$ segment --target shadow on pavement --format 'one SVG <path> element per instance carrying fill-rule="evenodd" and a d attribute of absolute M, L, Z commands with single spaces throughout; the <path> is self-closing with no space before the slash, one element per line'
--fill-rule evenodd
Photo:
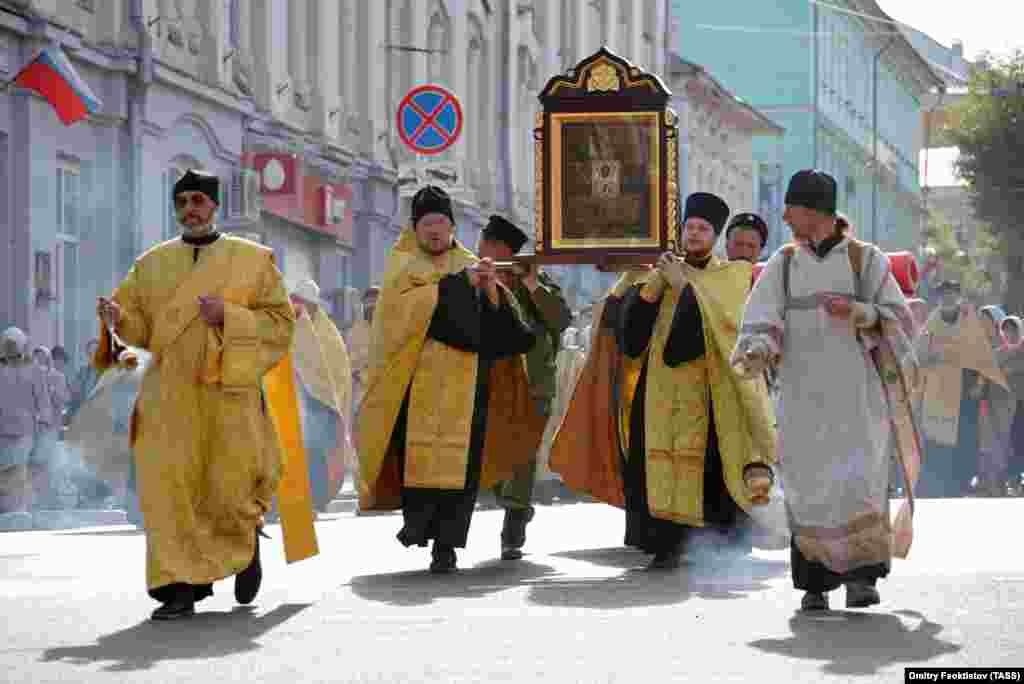
<path fill-rule="evenodd" d="M 131 627 L 99 638 L 95 644 L 84 646 L 60 647 L 46 650 L 41 658 L 41 662 L 63 662 L 75 665 L 90 666 L 99 663 L 108 663 L 104 669 L 113 672 L 124 672 L 150 669 L 159 662 L 178 659 L 213 658 L 257 650 L 261 647 L 257 639 L 313 604 L 284 604 L 264 614 L 255 617 L 253 607 L 240 606 L 230 611 L 198 611 L 193 618 L 174 622 L 153 622 L 148 620 Z"/>
<path fill-rule="evenodd" d="M 396 573 L 355 576 L 347 585 L 359 598 L 401 606 L 425 605 L 444 598 L 476 598 L 508 589 L 524 583 L 554 574 L 553 567 L 523 560 L 515 562 L 489 561 L 469 568 L 461 568 L 455 574 L 441 575 L 430 574 L 426 569 Z"/>
<path fill-rule="evenodd" d="M 620 608 L 677 604 L 694 597 L 709 599 L 738 599 L 750 592 L 770 588 L 766 581 L 785 575 L 789 563 L 747 557 L 715 560 L 703 555 L 688 556 L 679 570 L 667 571 L 646 571 L 645 567 L 651 556 L 623 547 L 563 552 L 553 555 L 625 570 L 622 574 L 611 577 L 560 581 L 555 579 L 533 583 L 528 600 L 537 605 L 615 610 Z"/>
<path fill-rule="evenodd" d="M 922 665 L 935 658 L 960 651 L 962 646 L 937 638 L 943 627 L 915 611 L 896 611 L 892 613 L 866 613 L 847 611 L 828 611 L 820 615 L 797 614 L 789 620 L 793 636 L 786 639 L 763 639 L 750 642 L 751 647 L 789 658 L 826 661 L 822 667 L 824 673 L 851 676 L 871 676 L 890 666 Z M 920 621 L 916 627 L 910 629 L 902 617 Z"/>

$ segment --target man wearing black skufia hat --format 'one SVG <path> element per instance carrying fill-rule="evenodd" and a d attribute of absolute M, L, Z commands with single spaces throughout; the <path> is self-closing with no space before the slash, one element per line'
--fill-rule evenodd
<path fill-rule="evenodd" d="M 456 549 L 465 547 L 478 492 L 508 478 L 529 460 L 523 444 L 539 445 L 544 425 L 529 404 L 527 373 L 522 358 L 536 343 L 532 329 L 522 320 L 514 295 L 500 282 L 491 259 L 478 259 L 455 238 L 452 204 L 444 190 L 427 185 L 412 200 L 411 225 L 404 229 L 390 252 L 372 329 L 367 388 L 357 417 L 357 444 L 361 463 L 360 510 L 402 510 L 403 526 L 397 537 L 403 545 L 424 547 L 433 542 L 431 573 L 451 573 L 457 569 Z"/>
<path fill-rule="evenodd" d="M 737 382 L 719 349 L 733 346 L 736 332 L 721 321 L 738 319 L 751 284 L 751 265 L 721 260 L 711 251 L 729 216 L 729 208 L 721 198 L 709 193 L 694 193 L 687 198 L 682 228 L 685 262 L 670 252 L 663 255 L 651 275 L 628 290 L 623 300 L 618 333 L 623 354 L 642 363 L 635 394 L 622 400 L 630 403 L 627 455 L 623 474 L 626 526 L 625 544 L 654 555 L 649 569 L 676 569 L 687 546 L 702 540 L 715 558 L 750 549 L 748 514 L 751 507 L 765 502 L 751 497 L 746 486 L 747 477 L 757 474 L 769 478 L 774 457 L 774 434 L 765 436 L 769 448 L 761 449 L 748 438 L 733 435 L 765 435 L 774 421 L 770 416 L 752 415 L 771 408 L 763 381 Z M 741 403 L 752 407 L 746 411 L 736 410 Z M 760 401 L 753 397 L 758 390 L 764 393 Z"/>
<path fill-rule="evenodd" d="M 922 497 L 955 497 L 971 494 L 971 481 L 978 472 L 979 458 L 982 390 L 987 384 L 1006 392 L 1010 391 L 1005 375 L 999 366 L 991 341 L 973 304 L 963 299 L 960 282 L 948 280 L 938 284 L 937 291 L 941 298 L 939 306 L 931 314 L 916 342 L 917 357 L 922 366 L 921 424 L 926 438 L 926 457 L 917 494 Z"/>
<path fill-rule="evenodd" d="M 219 232 L 214 222 L 219 196 L 218 177 L 189 169 L 175 184 L 172 200 L 183 230 L 181 238 L 164 242 L 138 258 L 111 298 L 98 298 L 101 338 L 93 363 L 101 370 L 115 365 L 115 341 L 147 350 L 155 358 L 140 387 L 131 424 L 131 443 L 136 459 L 138 491 L 147 541 L 147 583 L 150 596 L 163 604 L 153 614 L 153 619 L 168 620 L 192 616 L 195 602 L 212 595 L 213 582 L 234 575 L 235 600 L 246 605 L 254 600 L 262 579 L 258 535 L 282 477 L 306 477 L 303 454 L 277 439 L 274 418 L 295 425 L 299 420 L 294 404 L 265 389 L 264 381 L 289 353 L 296 317 L 270 248 Z M 280 500 L 283 527 L 316 544 L 311 519 L 296 520 L 291 513 L 302 508 Z"/>
<path fill-rule="evenodd" d="M 531 396 L 540 414 L 548 418 L 556 389 L 556 359 L 560 346 L 562 334 L 569 326 L 572 314 L 558 284 L 534 264 L 516 265 L 504 282 L 515 296 L 526 320 L 537 336 L 536 343 L 526 356 Z M 503 560 L 516 560 L 522 557 L 526 526 L 535 514 L 531 504 L 538 462 L 535 453 L 527 466 L 521 469 L 513 480 L 499 483 L 494 491 L 506 511 L 501 536 L 502 556 Z M 479 256 L 499 261 L 516 256 L 529 239 L 522 230 L 501 216 L 492 215 L 481 235 Z"/>
<path fill-rule="evenodd" d="M 915 328 L 912 314 L 885 255 L 877 246 L 855 240 L 840 232 L 836 223 L 837 183 L 829 174 L 816 170 L 802 170 L 792 177 L 785 198 L 784 218 L 798 242 L 783 247 L 768 260 L 747 301 L 733 363 L 746 374 L 758 373 L 775 363 L 779 370 L 780 413 L 778 420 L 780 443 L 785 444 L 783 487 L 792 528 L 791 565 L 794 587 L 805 592 L 801 604 L 803 610 L 823 610 L 829 607 L 828 592 L 846 585 L 846 607 L 867 607 L 881 601 L 875 582 L 888 574 L 892 555 L 908 552 L 910 514 L 897 518 L 901 532 L 894 535 L 889 512 L 889 463 L 895 449 L 904 465 L 917 458 L 917 449 L 902 451 L 917 440 L 907 399 L 915 385 L 913 339 Z"/>
<path fill-rule="evenodd" d="M 768 227 L 764 220 L 756 213 L 740 213 L 731 219 L 726 230 L 726 246 L 727 256 L 730 261 L 740 259 L 755 263 L 759 260 L 763 249 L 768 239 Z"/>

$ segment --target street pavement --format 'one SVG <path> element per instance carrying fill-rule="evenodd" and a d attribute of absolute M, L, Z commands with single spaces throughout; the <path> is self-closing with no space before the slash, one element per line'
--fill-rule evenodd
<path fill-rule="evenodd" d="M 1024 667 L 1024 554 L 1016 521 L 1024 512 L 1024 499 L 920 500 L 914 549 L 880 586 L 883 604 L 867 610 L 846 611 L 842 589 L 832 594 L 833 611 L 813 617 L 795 613 L 801 595 L 790 587 L 787 551 L 756 552 L 752 558 L 723 566 L 698 555 L 676 573 L 643 572 L 647 557 L 621 547 L 624 523 L 621 511 L 597 504 L 541 506 L 529 529 L 528 556 L 518 563 L 497 561 L 502 512 L 489 509 L 476 513 L 468 549 L 459 554 L 460 573 L 448 577 L 428 575 L 429 549 L 403 548 L 395 539 L 401 517 L 337 514 L 317 522 L 321 556 L 289 566 L 284 563 L 278 526 L 267 527 L 273 539 L 262 544 L 266 580 L 254 606 L 235 606 L 231 580 L 216 585 L 216 596 L 199 604 L 197 617 L 183 622 L 151 623 L 147 616 L 156 605 L 144 593 L 144 537 L 132 527 L 0 533 L 0 609 L 4 637 L 0 647 L 0 682 L 186 682 L 190 684 L 241 682 L 584 682 L 591 683 L 730 682 L 903 682 L 905 667 Z"/>

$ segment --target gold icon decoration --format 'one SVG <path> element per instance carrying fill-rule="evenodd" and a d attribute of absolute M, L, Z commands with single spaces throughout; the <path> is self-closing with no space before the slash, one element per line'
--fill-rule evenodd
<path fill-rule="evenodd" d="M 681 223 L 679 212 L 678 151 L 678 117 L 672 109 L 667 109 L 664 113 L 664 120 L 666 141 L 667 173 L 666 189 L 667 217 L 670 237 L 669 248 L 676 254 L 681 256 L 685 254 L 682 245 Z"/>
<path fill-rule="evenodd" d="M 535 233 L 535 251 L 540 254 L 543 250 L 544 205 L 541 199 L 544 189 L 544 170 L 543 166 L 544 156 L 544 112 L 536 112 L 535 117 L 534 139 L 535 157 L 534 163 L 535 167 L 535 219 L 534 223 Z"/>
<path fill-rule="evenodd" d="M 672 216 L 678 216 L 678 181 L 675 113 L 665 115 L 671 93 L 660 79 L 603 47 L 574 66 L 551 77 L 538 95 L 543 110 L 536 115 L 534 131 L 535 253 L 514 258 L 542 264 L 593 264 L 617 270 L 656 262 L 674 236 Z"/>
<path fill-rule="evenodd" d="M 595 65 L 590 72 L 590 78 L 587 83 L 587 88 L 589 92 L 599 91 L 603 92 L 618 91 L 621 87 L 621 83 L 616 69 L 610 64 L 606 62 L 602 62 Z"/>

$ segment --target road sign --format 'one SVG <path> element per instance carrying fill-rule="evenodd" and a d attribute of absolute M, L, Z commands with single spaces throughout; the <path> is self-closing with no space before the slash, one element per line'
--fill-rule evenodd
<path fill-rule="evenodd" d="M 396 118 L 400 138 L 408 147 L 418 154 L 431 155 L 440 153 L 456 142 L 461 132 L 463 121 L 463 115 L 461 105 L 457 97 L 443 87 L 431 83 L 414 88 L 403 98 L 398 107 Z"/>

